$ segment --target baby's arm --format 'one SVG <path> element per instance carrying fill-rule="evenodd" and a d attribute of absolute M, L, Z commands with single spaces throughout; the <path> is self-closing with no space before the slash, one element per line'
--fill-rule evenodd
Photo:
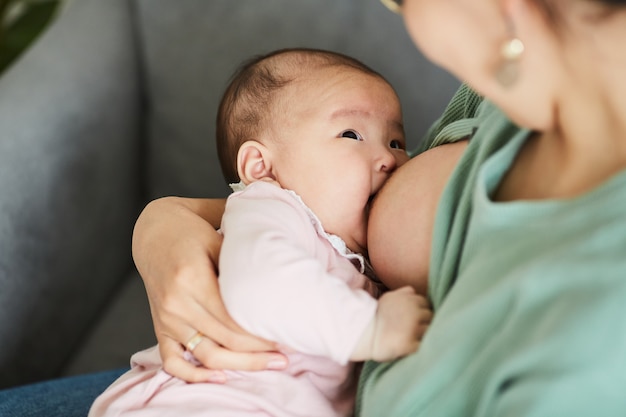
<path fill-rule="evenodd" d="M 432 317 L 432 312 L 425 297 L 417 294 L 411 286 L 406 287 L 384 293 L 379 300 L 376 314 L 361 337 L 350 359 L 354 361 L 370 360 L 383 361 L 392 360 L 416 351 Z"/>
<path fill-rule="evenodd" d="M 311 219 L 294 198 L 273 185 L 255 184 L 256 189 L 246 189 L 242 194 L 229 199 L 222 223 L 224 238 L 219 260 L 220 290 L 227 309 L 236 322 L 248 331 L 302 353 L 328 357 L 340 363 L 347 362 L 362 333 L 376 314 L 377 301 L 363 289 L 351 287 L 345 280 L 340 278 L 324 264 L 325 255 L 316 232 L 311 229 Z"/>
<path fill-rule="evenodd" d="M 294 199 L 272 185 L 269 196 L 258 198 L 248 190 L 241 195 L 229 201 L 223 220 L 224 239 L 220 259 L 220 286 L 224 301 L 230 313 L 240 325 L 252 333 L 304 353 L 329 357 L 341 363 L 351 360 L 390 360 L 415 351 L 431 317 L 426 299 L 409 288 L 388 292 L 378 302 L 364 290 L 350 287 L 346 282 L 329 272 L 313 254 L 317 238 L 313 232 L 302 233 L 301 229 L 310 229 L 311 221 L 305 213 L 294 208 Z"/>

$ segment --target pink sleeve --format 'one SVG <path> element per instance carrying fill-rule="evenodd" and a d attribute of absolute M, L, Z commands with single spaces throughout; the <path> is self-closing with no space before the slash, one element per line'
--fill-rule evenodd
<path fill-rule="evenodd" d="M 374 316 L 377 304 L 375 299 L 362 289 L 352 289 L 341 279 L 328 273 L 324 263 L 314 256 L 316 235 L 311 229 L 311 220 L 293 198 L 277 187 L 267 184 L 260 188 L 274 187 L 270 196 L 263 198 L 257 193 L 245 192 L 229 199 L 222 225 L 224 236 L 219 265 L 220 276 L 219 281 L 223 299 L 230 314 L 243 328 L 261 337 L 272 340 L 303 353 L 328 357 L 340 363 L 346 363 L 365 329 Z"/>

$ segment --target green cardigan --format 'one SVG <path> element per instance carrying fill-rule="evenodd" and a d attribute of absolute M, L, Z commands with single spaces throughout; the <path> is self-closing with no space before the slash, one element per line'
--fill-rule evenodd
<path fill-rule="evenodd" d="M 430 132 L 426 148 L 472 133 L 471 140 L 440 201 L 433 237 L 429 289 L 435 312 L 435 317 L 418 352 L 400 360 L 386 364 L 367 363 L 361 378 L 357 414 L 376 417 L 409 416 L 626 416 L 626 172 L 620 173 L 589 193 L 572 199 L 495 203 L 490 197 L 530 133 L 516 128 L 499 110 L 463 86 L 442 118 Z"/>

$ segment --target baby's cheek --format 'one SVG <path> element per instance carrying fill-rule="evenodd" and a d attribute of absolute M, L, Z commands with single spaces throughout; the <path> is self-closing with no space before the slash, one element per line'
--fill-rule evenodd
<path fill-rule="evenodd" d="M 398 163 L 398 167 L 400 167 L 408 162 L 412 158 L 410 158 L 408 153 L 404 152 L 403 152 L 398 159 L 399 159 Z"/>
<path fill-rule="evenodd" d="M 396 156 L 396 164 L 398 168 L 400 167 L 409 161 L 410 159 L 409 155 L 408 155 L 405 150 L 404 152 L 398 152 L 398 154 Z"/>

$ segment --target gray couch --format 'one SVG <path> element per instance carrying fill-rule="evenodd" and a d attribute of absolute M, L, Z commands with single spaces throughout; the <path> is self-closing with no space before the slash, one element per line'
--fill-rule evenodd
<path fill-rule="evenodd" d="M 231 72 L 245 58 L 280 47 L 305 46 L 335 50 L 354 55 L 385 75 L 399 92 L 404 108 L 408 138 L 412 147 L 443 108 L 459 83 L 426 61 L 410 41 L 399 16 L 392 15 L 376 0 L 70 0 L 45 34 L 0 79 L 0 388 L 54 377 L 127 366 L 130 354 L 155 342 L 143 284 L 132 263 L 130 245 L 132 229 L 140 210 L 149 200 L 166 195 L 217 197 L 227 195 L 212 140 L 217 102 Z"/>

